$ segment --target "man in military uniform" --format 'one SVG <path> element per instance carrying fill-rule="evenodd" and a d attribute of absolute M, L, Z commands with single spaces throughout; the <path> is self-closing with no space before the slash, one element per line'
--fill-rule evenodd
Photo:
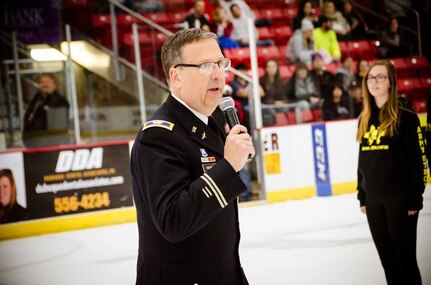
<path fill-rule="evenodd" d="M 249 155 L 255 154 L 251 138 L 243 125 L 234 126 L 226 138 L 223 128 L 210 116 L 218 106 L 223 93 L 225 82 L 223 73 L 230 67 L 230 60 L 223 57 L 215 34 L 197 29 L 187 29 L 178 32 L 169 38 L 162 47 L 162 62 L 164 71 L 171 93 L 165 102 L 149 121 L 145 124 L 135 140 L 131 156 L 132 187 L 137 211 L 139 234 L 139 250 L 136 284 L 215 285 L 229 285 L 248 284 L 240 263 L 238 249 L 240 237 L 238 218 L 237 196 L 247 190 L 237 173 L 245 164 Z"/>

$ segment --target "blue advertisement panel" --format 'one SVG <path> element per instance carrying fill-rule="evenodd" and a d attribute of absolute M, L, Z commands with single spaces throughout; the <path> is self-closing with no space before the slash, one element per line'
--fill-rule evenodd
<path fill-rule="evenodd" d="M 312 126 L 312 132 L 313 150 L 314 162 L 315 178 L 317 194 L 319 196 L 328 196 L 332 195 L 332 189 L 330 179 L 327 144 L 326 133 L 326 128 L 325 124 L 317 124 Z"/>

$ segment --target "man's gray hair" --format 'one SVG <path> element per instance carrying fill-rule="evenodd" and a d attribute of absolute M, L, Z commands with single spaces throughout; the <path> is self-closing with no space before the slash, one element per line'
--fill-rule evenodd
<path fill-rule="evenodd" d="M 211 32 L 210 32 L 195 28 L 186 29 L 179 31 L 173 35 L 170 36 L 164 43 L 161 50 L 161 57 L 164 74 L 168 83 L 168 85 L 170 81 L 169 74 L 169 69 L 177 64 L 182 63 L 182 53 L 183 47 L 194 42 L 204 39 L 213 39 L 217 40 L 217 35 Z"/>

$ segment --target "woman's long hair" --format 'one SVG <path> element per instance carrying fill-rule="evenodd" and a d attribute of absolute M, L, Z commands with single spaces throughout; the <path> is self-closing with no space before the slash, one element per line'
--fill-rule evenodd
<path fill-rule="evenodd" d="M 360 141 L 369 128 L 369 123 L 372 108 L 375 104 L 374 98 L 369 92 L 367 84 L 367 80 L 369 73 L 374 66 L 385 66 L 388 73 L 388 79 L 390 82 L 390 88 L 387 102 L 381 107 L 379 114 L 380 130 L 385 132 L 389 136 L 393 136 L 397 133 L 398 117 L 400 106 L 397 96 L 397 80 L 394 65 L 389 61 L 383 60 L 372 63 L 365 76 L 362 82 L 363 105 L 363 109 L 359 117 L 359 125 L 357 135 L 357 141 Z"/>

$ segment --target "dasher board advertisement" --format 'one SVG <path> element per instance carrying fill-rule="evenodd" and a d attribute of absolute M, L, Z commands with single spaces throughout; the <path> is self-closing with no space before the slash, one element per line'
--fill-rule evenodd
<path fill-rule="evenodd" d="M 29 152 L 24 152 L 24 162 L 26 177 L 27 200 L 29 213 L 29 218 L 34 219 L 38 218 L 49 217 L 117 208 L 127 206 L 133 206 L 133 202 L 131 192 L 129 166 L 129 151 L 127 143 L 114 145 L 74 148 L 57 150 Z"/>

